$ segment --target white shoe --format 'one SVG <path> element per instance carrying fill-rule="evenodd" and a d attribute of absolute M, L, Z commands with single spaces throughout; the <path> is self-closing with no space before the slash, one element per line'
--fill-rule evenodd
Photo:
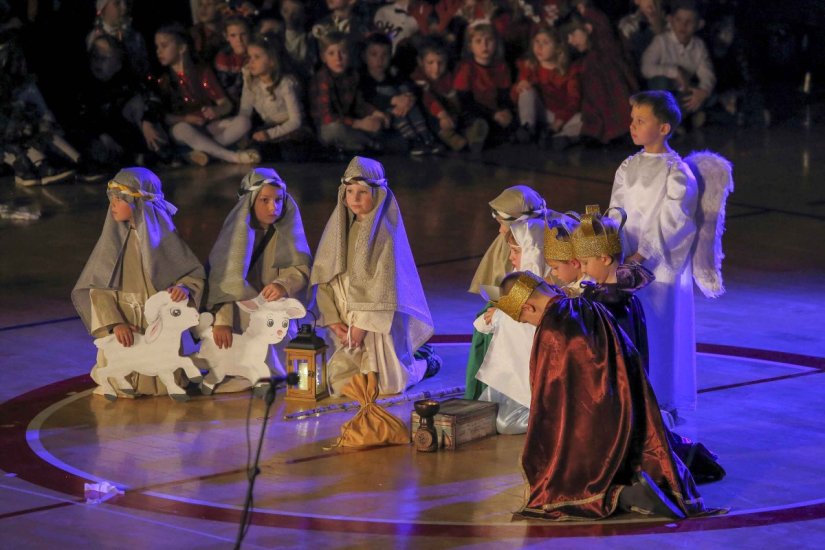
<path fill-rule="evenodd" d="M 260 154 L 257 150 L 253 149 L 246 149 L 238 152 L 238 163 L 243 164 L 256 164 L 261 162 L 261 158 Z"/>

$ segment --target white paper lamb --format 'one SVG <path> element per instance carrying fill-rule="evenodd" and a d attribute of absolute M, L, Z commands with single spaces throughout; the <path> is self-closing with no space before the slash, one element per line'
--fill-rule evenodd
<path fill-rule="evenodd" d="M 198 358 L 208 365 L 210 371 L 201 384 L 201 392 L 209 396 L 216 386 L 228 375 L 246 378 L 256 388 L 256 394 L 260 394 L 267 387 L 257 383 L 264 378 L 269 378 L 272 374 L 266 360 L 271 345 L 281 342 L 287 334 L 290 320 L 304 317 L 306 313 L 304 306 L 296 299 L 284 298 L 269 303 L 259 295 L 256 299 L 236 303 L 240 308 L 250 314 L 249 325 L 243 334 L 234 334 L 232 346 L 227 349 L 218 348 L 213 339 L 211 314 L 202 314 L 197 334 L 202 340 Z"/>
<path fill-rule="evenodd" d="M 146 301 L 144 312 L 148 325 L 145 334 L 135 334 L 133 346 L 125 347 L 118 342 L 114 334 L 94 340 L 94 345 L 103 351 L 107 365 L 98 370 L 99 380 L 103 380 L 104 396 L 111 401 L 117 400 L 117 394 L 109 379 L 114 379 L 119 390 L 126 394 L 134 394 L 134 390 L 125 377 L 133 372 L 149 376 L 158 376 L 166 387 L 170 397 L 177 401 L 187 401 L 189 398 L 184 390 L 175 383 L 174 372 L 182 367 L 189 380 L 198 383 L 202 378 L 201 374 L 189 357 L 179 355 L 181 343 L 181 333 L 190 328 L 198 325 L 200 313 L 194 308 L 190 307 L 184 302 L 174 302 L 167 291 L 163 290 L 153 295 Z"/>

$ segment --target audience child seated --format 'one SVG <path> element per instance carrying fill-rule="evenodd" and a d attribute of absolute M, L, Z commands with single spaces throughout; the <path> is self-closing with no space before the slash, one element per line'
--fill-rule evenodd
<path fill-rule="evenodd" d="M 155 83 L 161 101 L 165 122 L 174 141 L 192 148 L 187 157 L 192 163 L 203 166 L 213 157 L 231 163 L 253 164 L 260 161 L 260 156 L 256 150 L 231 151 L 225 147 L 243 138 L 248 129 L 234 124 L 234 120 L 224 118 L 232 109 L 232 103 L 228 100 L 214 74 L 208 67 L 195 64 L 189 54 L 188 36 L 179 25 L 159 28 L 155 36 L 158 60 L 168 70 Z"/>
<path fill-rule="evenodd" d="M 388 116 L 365 101 L 359 89 L 359 76 L 357 71 L 350 67 L 347 35 L 340 32 L 333 32 L 319 37 L 321 61 L 323 65 L 313 77 L 310 94 L 312 114 L 321 143 L 347 151 L 360 151 L 366 149 L 379 150 L 381 146 L 376 139 L 380 131 L 388 126 L 389 122 Z"/>

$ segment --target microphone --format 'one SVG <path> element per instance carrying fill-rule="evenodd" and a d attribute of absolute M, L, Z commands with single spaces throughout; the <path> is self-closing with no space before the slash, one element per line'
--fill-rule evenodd
<path fill-rule="evenodd" d="M 290 372 L 285 376 L 281 376 L 279 375 L 257 379 L 259 380 L 255 383 L 269 383 L 274 387 L 285 382 L 287 385 L 292 386 L 298 385 L 300 380 L 299 376 L 297 372 Z"/>

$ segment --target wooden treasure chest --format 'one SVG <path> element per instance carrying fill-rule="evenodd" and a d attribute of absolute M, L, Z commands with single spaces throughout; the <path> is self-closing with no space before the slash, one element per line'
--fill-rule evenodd
<path fill-rule="evenodd" d="M 496 434 L 496 418 L 499 404 L 490 402 L 454 398 L 440 402 L 439 412 L 434 416 L 434 427 L 438 436 L 438 447 L 449 450 L 455 450 L 455 448 L 468 442 Z M 419 427 L 419 415 L 414 409 L 411 414 L 411 438 L 415 441 L 415 433 Z"/>

